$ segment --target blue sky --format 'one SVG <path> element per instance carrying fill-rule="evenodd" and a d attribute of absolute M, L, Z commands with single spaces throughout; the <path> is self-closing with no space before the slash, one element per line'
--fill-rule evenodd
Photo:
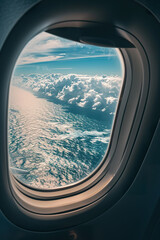
<path fill-rule="evenodd" d="M 25 75 L 33 73 L 45 74 L 48 73 L 57 73 L 68 74 L 72 73 L 76 74 L 101 75 L 115 75 L 122 76 L 122 66 L 120 59 L 116 50 L 112 48 L 106 48 L 89 45 L 78 43 L 68 40 L 54 36 L 45 32 L 39 34 L 28 43 L 20 55 L 16 64 L 14 75 L 19 75 L 23 74 Z"/>

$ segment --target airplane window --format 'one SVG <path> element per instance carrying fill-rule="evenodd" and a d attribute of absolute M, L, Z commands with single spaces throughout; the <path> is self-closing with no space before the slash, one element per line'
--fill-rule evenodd
<path fill-rule="evenodd" d="M 19 181 L 28 186 L 40 189 L 53 189 L 75 183 L 89 176 L 105 158 L 108 145 L 110 141 L 112 128 L 120 94 L 123 83 L 123 72 L 121 59 L 119 49 L 101 47 L 79 43 L 61 38 L 45 32 L 42 32 L 32 39 L 25 47 L 17 60 L 11 80 L 9 100 L 8 127 L 9 163 L 11 172 Z"/>

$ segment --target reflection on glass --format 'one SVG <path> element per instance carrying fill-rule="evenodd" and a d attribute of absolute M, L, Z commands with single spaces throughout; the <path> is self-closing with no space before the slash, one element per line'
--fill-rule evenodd
<path fill-rule="evenodd" d="M 121 88 L 122 84 L 122 68 L 120 59 L 116 49 L 112 49 L 86 45 L 59 38 L 46 33 L 41 33 L 31 40 L 18 58 L 11 81 L 9 103 L 9 127 L 8 132 L 9 150 L 10 168 L 15 177 L 22 182 L 32 187 L 43 189 L 52 189 L 74 183 L 88 176 L 100 163 L 105 155 L 110 138 L 111 130 Z"/>

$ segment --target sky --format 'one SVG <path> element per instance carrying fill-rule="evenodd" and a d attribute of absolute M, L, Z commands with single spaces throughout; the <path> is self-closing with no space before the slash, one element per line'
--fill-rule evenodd
<path fill-rule="evenodd" d="M 117 75 L 122 77 L 122 64 L 116 49 L 110 48 L 100 47 L 79 43 L 61 38 L 45 32 L 42 32 L 35 37 L 25 46 L 18 59 L 16 63 L 14 74 L 16 76 L 22 75 L 27 75 L 32 73 L 47 74 L 55 73 L 68 74 L 77 74 L 100 75 Z"/>

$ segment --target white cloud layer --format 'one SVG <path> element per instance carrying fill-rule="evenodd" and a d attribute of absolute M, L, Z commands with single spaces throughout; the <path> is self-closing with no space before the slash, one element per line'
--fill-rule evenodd
<path fill-rule="evenodd" d="M 106 113 L 111 115 L 114 114 L 115 109 L 117 105 L 119 95 L 122 84 L 122 78 L 115 76 L 96 76 L 98 75 L 93 76 L 74 74 L 68 74 L 64 75 L 59 73 L 60 74 L 47 74 L 43 75 L 39 74 L 31 74 L 27 76 L 15 77 L 12 84 L 15 84 L 26 89 L 32 90 L 36 94 L 53 100 L 57 100 L 69 106 L 79 107 L 85 109 Z"/>

